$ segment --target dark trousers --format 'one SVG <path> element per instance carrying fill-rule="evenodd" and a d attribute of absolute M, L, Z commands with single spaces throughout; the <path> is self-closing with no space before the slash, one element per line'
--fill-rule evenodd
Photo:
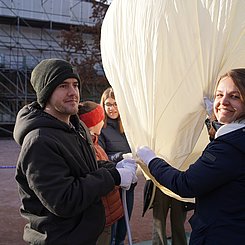
<path fill-rule="evenodd" d="M 155 197 L 153 203 L 153 238 L 152 245 L 167 245 L 166 228 L 166 221 L 168 212 L 170 209 L 170 214 L 172 245 L 187 245 L 186 235 L 185 232 L 184 225 L 187 213 L 183 208 L 183 203 L 173 198 L 168 196 L 162 192 L 159 188 L 156 188 Z"/>

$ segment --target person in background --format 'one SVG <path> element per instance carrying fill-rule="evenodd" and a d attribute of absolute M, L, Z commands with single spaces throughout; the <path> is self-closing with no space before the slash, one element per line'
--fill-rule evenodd
<path fill-rule="evenodd" d="M 104 124 L 104 111 L 100 104 L 98 104 L 92 101 L 85 101 L 79 103 L 78 111 L 78 115 L 81 121 L 85 123 L 89 130 L 92 138 L 96 155 L 96 158 L 99 164 L 99 167 L 110 167 L 110 164 L 108 164 L 108 157 L 102 147 L 98 143 L 98 137 Z M 112 191 L 105 196 L 102 197 L 102 201 L 104 205 L 105 209 L 106 217 L 106 222 L 104 230 L 97 241 L 97 245 L 109 245 L 111 237 L 111 225 L 119 219 L 123 217 L 123 209 L 120 195 L 119 191 L 119 187 L 115 187 Z"/>
<path fill-rule="evenodd" d="M 137 151 L 138 156 L 148 167 L 151 173 L 161 185 L 166 187 L 182 197 L 196 197 L 196 204 L 194 214 L 191 218 L 190 222 L 192 229 L 190 240 L 190 245 L 203 244 L 207 245 L 220 244 L 224 245 L 237 244 L 243 244 L 245 239 L 245 167 L 244 163 L 245 155 L 245 68 L 238 68 L 229 71 L 218 79 L 215 89 L 213 108 L 215 119 L 219 123 L 223 125 L 218 128 L 213 139 L 207 146 L 198 160 L 193 164 L 186 171 L 182 172 L 174 168 L 163 159 L 157 157 L 153 151 L 147 146 L 139 147 Z"/>
<path fill-rule="evenodd" d="M 152 245 L 163 245 L 167 244 L 166 225 L 167 216 L 169 210 L 170 212 L 171 233 L 172 245 L 186 245 L 187 242 L 184 225 L 187 213 L 183 207 L 183 202 L 180 201 L 163 193 L 160 189 L 156 187 L 154 200 L 152 205 L 153 211 L 153 230 Z"/>
<path fill-rule="evenodd" d="M 122 160 L 123 154 L 130 153 L 131 150 L 125 135 L 124 132 L 120 116 L 117 106 L 113 89 L 109 87 L 102 93 L 100 105 L 104 108 L 105 113 L 104 126 L 99 137 L 99 143 L 104 150 L 107 154 L 110 160 L 114 162 L 118 162 Z M 127 230 L 125 221 L 124 217 L 117 221 L 116 225 L 113 226 L 112 235 L 112 240 L 111 245 L 123 245 L 126 236 Z M 130 218 L 132 213 L 134 201 L 134 191 L 136 184 L 135 182 L 126 193 L 126 198 L 128 213 Z"/>
<path fill-rule="evenodd" d="M 111 168 L 98 168 L 91 138 L 86 126 L 80 122 L 77 115 L 80 96 L 79 92 L 80 80 L 73 68 L 67 61 L 59 59 L 47 59 L 40 62 L 33 70 L 31 76 L 31 83 L 36 93 L 37 101 L 23 107 L 18 113 L 14 129 L 14 139 L 22 147 L 17 162 L 15 178 L 17 182 L 21 203 L 20 214 L 29 222 L 25 225 L 23 238 L 29 244 L 89 245 L 95 245 L 98 238 L 104 228 L 105 222 L 105 213 L 101 198 L 111 192 L 118 185 L 129 189 L 135 174 L 133 167 Z M 133 164 L 132 160 L 123 160 L 122 166 L 126 163 Z"/>

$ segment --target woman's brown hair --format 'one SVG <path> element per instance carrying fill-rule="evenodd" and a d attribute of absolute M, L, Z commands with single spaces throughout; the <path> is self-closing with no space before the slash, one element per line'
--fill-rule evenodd
<path fill-rule="evenodd" d="M 104 110 L 105 117 L 104 120 L 104 126 L 102 127 L 106 128 L 107 126 L 108 115 L 107 114 L 105 110 L 105 102 L 108 98 L 112 98 L 112 99 L 116 100 L 115 97 L 114 92 L 112 87 L 110 87 L 106 89 L 103 93 L 101 97 L 100 103 Z M 120 112 L 119 115 L 117 119 L 118 120 L 119 130 L 121 134 L 125 132 L 124 131 L 122 123 L 120 116 Z"/>

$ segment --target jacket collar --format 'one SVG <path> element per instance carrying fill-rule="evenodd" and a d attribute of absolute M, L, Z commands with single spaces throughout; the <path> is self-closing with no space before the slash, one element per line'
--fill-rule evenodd
<path fill-rule="evenodd" d="M 240 121 L 235 121 L 231 123 L 221 126 L 217 131 L 215 135 L 215 138 L 219 137 L 226 134 L 241 128 L 245 127 L 245 119 Z"/>

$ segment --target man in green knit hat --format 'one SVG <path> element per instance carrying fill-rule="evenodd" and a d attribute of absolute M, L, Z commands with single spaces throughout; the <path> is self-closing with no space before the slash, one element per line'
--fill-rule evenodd
<path fill-rule="evenodd" d="M 133 159 L 123 160 L 122 168 L 110 167 L 98 168 L 90 136 L 86 127 L 79 120 L 77 114 L 80 97 L 79 92 L 80 80 L 73 68 L 67 61 L 59 59 L 47 59 L 40 62 L 34 69 L 31 76 L 31 83 L 37 95 L 37 101 L 23 107 L 18 113 L 14 130 L 14 139 L 22 148 L 18 159 L 16 171 L 16 179 L 22 204 L 20 210 L 22 215 L 28 221 L 24 229 L 24 240 L 30 244 L 75 245 L 95 245 L 97 240 L 105 225 L 105 213 L 101 198 L 109 193 L 117 185 L 127 189 L 131 185 L 135 172 L 133 166 L 137 167 Z"/>

